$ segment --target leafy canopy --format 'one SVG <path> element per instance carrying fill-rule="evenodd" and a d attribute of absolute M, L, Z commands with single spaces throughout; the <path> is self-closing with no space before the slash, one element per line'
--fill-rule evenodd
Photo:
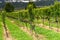
<path fill-rule="evenodd" d="M 10 3 L 6 3 L 5 8 L 6 13 L 7 12 L 11 12 L 14 11 L 14 6 Z"/>

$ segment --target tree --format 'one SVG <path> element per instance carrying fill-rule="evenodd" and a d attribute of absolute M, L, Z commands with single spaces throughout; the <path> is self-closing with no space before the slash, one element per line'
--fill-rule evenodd
<path fill-rule="evenodd" d="M 32 7 L 32 8 L 36 8 L 36 4 L 35 6 L 34 2 L 29 2 L 27 6 L 27 9 L 29 9 L 29 5 L 33 6 Z"/>
<path fill-rule="evenodd" d="M 10 3 L 6 3 L 5 8 L 6 13 L 7 12 L 11 12 L 14 11 L 14 6 Z"/>

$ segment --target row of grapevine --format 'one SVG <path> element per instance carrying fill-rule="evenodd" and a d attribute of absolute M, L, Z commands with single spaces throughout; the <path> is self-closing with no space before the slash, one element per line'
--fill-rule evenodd
<path fill-rule="evenodd" d="M 26 10 L 21 10 L 18 12 L 7 13 L 7 16 L 17 19 L 24 22 L 29 22 L 29 23 L 33 22 L 34 19 L 38 19 L 37 20 L 41 18 L 42 20 L 43 18 L 43 25 L 44 23 L 44 19 L 47 19 L 49 22 L 49 27 L 50 25 L 50 21 L 52 17 L 53 21 L 54 19 L 58 26 L 58 22 L 60 22 L 59 19 L 60 21 L 59 16 L 60 18 L 60 11 L 59 13 L 60 9 L 60 2 L 56 2 L 55 4 L 47 7 L 41 8 L 33 8 L 33 6 L 30 7 L 30 10 L 29 8 Z"/>

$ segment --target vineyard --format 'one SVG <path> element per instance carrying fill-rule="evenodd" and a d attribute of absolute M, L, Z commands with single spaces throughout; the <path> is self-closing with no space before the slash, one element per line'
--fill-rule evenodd
<path fill-rule="evenodd" d="M 37 8 L 34 6 L 36 5 L 32 4 L 28 5 L 26 9 L 19 10 L 11 12 L 1 11 L 0 12 L 0 40 L 60 40 L 60 2 L 56 2 L 56 3 L 53 4 L 55 5 L 46 6 L 41 8 Z M 33 6 L 31 5 L 35 5 Z M 10 9 L 10 11 L 11 11 L 11 10 Z"/>

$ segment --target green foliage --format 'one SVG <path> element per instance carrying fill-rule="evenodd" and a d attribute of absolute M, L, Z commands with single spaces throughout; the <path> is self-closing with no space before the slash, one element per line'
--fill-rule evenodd
<path fill-rule="evenodd" d="M 27 7 L 28 9 L 29 14 L 30 18 L 30 21 L 33 21 L 34 19 L 34 15 L 33 11 L 36 6 L 35 5 L 33 2 L 29 2 Z"/>
<path fill-rule="evenodd" d="M 53 5 L 46 7 L 42 8 L 44 7 L 40 8 L 38 8 L 34 9 L 34 7 L 32 3 L 28 3 L 30 4 L 26 7 L 29 9 L 25 10 L 21 10 L 20 12 L 14 12 L 6 15 L 11 16 L 17 18 L 18 18 L 18 14 L 22 14 L 21 15 L 20 17 L 24 20 L 25 19 L 29 20 L 30 19 L 34 20 L 34 19 L 39 17 L 40 18 L 44 17 L 44 18 L 48 17 L 52 18 L 56 18 L 57 16 L 60 17 L 60 2 L 56 3 Z"/>
<path fill-rule="evenodd" d="M 35 6 L 34 2 L 29 2 L 27 6 L 27 10 L 28 9 L 31 7 L 32 8 L 36 8 L 36 4 Z"/>
<path fill-rule="evenodd" d="M 11 12 L 14 11 L 14 6 L 10 3 L 6 3 L 5 8 L 6 13 L 7 12 Z"/>

